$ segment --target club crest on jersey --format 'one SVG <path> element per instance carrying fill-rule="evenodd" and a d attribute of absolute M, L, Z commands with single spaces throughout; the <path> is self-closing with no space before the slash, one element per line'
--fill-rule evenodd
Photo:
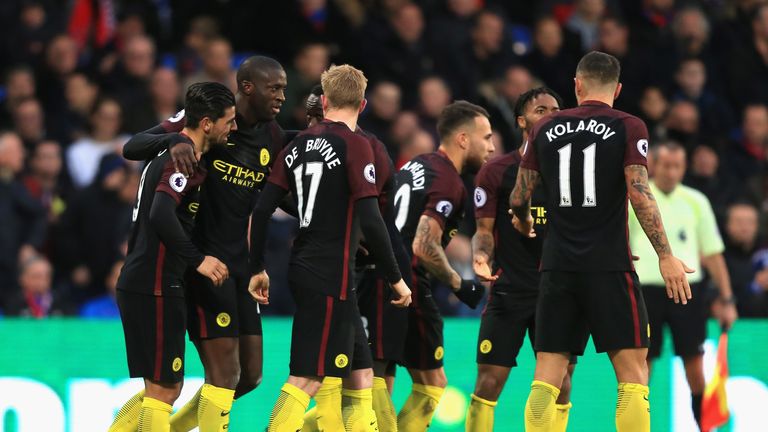
<path fill-rule="evenodd" d="M 370 163 L 365 166 L 364 171 L 364 177 L 369 183 L 374 184 L 375 184 L 376 180 L 375 175 L 375 168 L 373 163 Z"/>
<path fill-rule="evenodd" d="M 448 201 L 444 200 L 439 202 L 436 206 L 436 209 L 438 213 L 442 214 L 446 217 L 448 217 L 451 213 L 453 209 L 453 205 Z"/>
<path fill-rule="evenodd" d="M 183 191 L 187 183 L 187 178 L 181 173 L 175 173 L 170 176 L 169 180 L 169 184 L 173 190 L 179 193 Z"/>
<path fill-rule="evenodd" d="M 262 166 L 267 166 L 270 160 L 270 155 L 268 150 L 266 149 L 261 149 L 260 154 L 260 162 Z"/>
<path fill-rule="evenodd" d="M 482 207 L 486 204 L 487 198 L 487 194 L 485 190 L 481 187 L 476 187 L 474 193 L 474 201 L 477 208 L 481 208 Z"/>
<path fill-rule="evenodd" d="M 183 365 L 183 361 L 178 357 L 177 357 L 173 360 L 172 365 L 172 370 L 175 372 L 179 372 L 181 369 Z"/>
<path fill-rule="evenodd" d="M 637 148 L 640 153 L 645 157 L 647 157 L 648 147 L 648 140 L 644 139 L 640 139 L 637 143 Z"/>
<path fill-rule="evenodd" d="M 337 368 L 341 369 L 345 368 L 348 364 L 349 363 L 348 358 L 345 354 L 341 354 L 337 355 L 334 361 L 334 365 L 335 364 Z"/>
<path fill-rule="evenodd" d="M 185 115 L 185 111 L 183 108 L 182 110 L 178 112 L 167 120 L 170 122 L 175 123 L 181 120 Z"/>

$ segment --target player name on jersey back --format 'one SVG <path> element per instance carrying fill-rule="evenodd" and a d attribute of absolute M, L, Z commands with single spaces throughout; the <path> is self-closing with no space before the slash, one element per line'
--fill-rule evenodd
<path fill-rule="evenodd" d="M 324 159 L 327 168 L 331 169 L 342 164 L 337 155 L 337 153 L 330 142 L 324 138 L 317 138 L 315 139 L 309 139 L 304 146 L 305 148 L 305 153 L 315 152 L 319 152 L 320 156 Z M 291 150 L 285 157 L 285 161 L 288 168 L 292 168 L 294 163 L 298 157 L 298 147 L 294 146 Z"/>
<path fill-rule="evenodd" d="M 616 133 L 616 131 L 606 124 L 594 119 L 583 119 L 576 122 L 567 121 L 563 123 L 556 124 L 546 130 L 545 134 L 549 142 L 551 142 L 557 138 L 567 134 L 583 131 L 592 133 L 599 136 L 605 141 Z M 574 127 L 574 123 L 577 125 Z"/>

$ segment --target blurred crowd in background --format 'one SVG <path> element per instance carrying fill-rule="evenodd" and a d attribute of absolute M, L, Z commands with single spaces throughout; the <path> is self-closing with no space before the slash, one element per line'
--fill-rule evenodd
<path fill-rule="evenodd" d="M 479 103 L 491 112 L 498 154 L 515 150 L 522 142 L 513 110 L 518 95 L 543 84 L 561 94 L 567 107 L 574 107 L 573 74 L 581 55 L 596 48 L 621 60 L 623 90 L 615 106 L 645 120 L 653 142 L 672 139 L 684 145 L 689 159 L 685 183 L 704 192 L 712 203 L 727 246 L 725 254 L 741 316 L 768 316 L 768 248 L 763 250 L 768 218 L 768 2 L 757 0 L 541 0 L 217 0 L 5 0 L 0 3 L 0 300 L 2 315 L 117 317 L 113 291 L 125 251 L 131 210 L 137 195 L 140 166 L 120 157 L 122 145 L 131 136 L 171 116 L 181 108 L 186 87 L 197 81 L 218 81 L 236 90 L 235 72 L 241 60 L 256 53 L 277 58 L 287 70 L 288 90 L 278 121 L 286 129 L 305 128 L 304 99 L 330 63 L 350 63 L 363 69 L 369 79 L 368 106 L 359 123 L 383 140 L 397 166 L 437 147 L 436 120 L 443 107 L 457 98 Z M 272 222 L 268 256 L 273 285 L 271 306 L 262 309 L 265 314 L 286 314 L 293 311 L 284 276 L 294 224 L 289 218 Z M 448 250 L 455 265 L 471 276 L 471 249 L 467 235 L 456 237 Z M 444 289 L 439 302 L 447 315 L 479 314 L 463 307 Z M 473 214 L 468 210 L 465 234 L 472 235 Z"/>

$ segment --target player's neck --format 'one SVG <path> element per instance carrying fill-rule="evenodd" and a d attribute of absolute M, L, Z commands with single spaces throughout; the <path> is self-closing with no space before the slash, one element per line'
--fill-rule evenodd
<path fill-rule="evenodd" d="M 596 93 L 592 93 L 590 94 L 586 94 L 578 98 L 578 105 L 581 105 L 588 101 L 595 101 L 604 103 L 612 107 L 613 107 L 614 99 L 613 93 L 609 95 Z"/>
<path fill-rule="evenodd" d="M 464 163 L 465 162 L 463 153 L 458 146 L 448 146 L 441 144 L 438 148 L 438 150 L 444 153 L 452 163 L 459 174 L 461 174 L 463 169 Z"/>
<path fill-rule="evenodd" d="M 236 108 L 237 112 L 242 119 L 245 127 L 251 128 L 262 122 L 257 119 L 255 114 L 253 110 L 248 103 L 248 101 L 245 97 L 241 97 L 236 100 Z M 240 123 L 240 120 L 237 121 Z"/>
<path fill-rule="evenodd" d="M 195 152 L 197 154 L 201 154 L 207 152 L 207 142 L 204 131 L 200 128 L 196 129 L 190 129 L 186 127 L 180 132 L 187 136 L 191 139 L 194 144 Z"/>
<path fill-rule="evenodd" d="M 357 123 L 359 111 L 355 109 L 349 109 L 345 108 L 339 109 L 334 108 L 327 111 L 325 115 L 325 119 L 330 121 L 339 122 L 346 124 L 353 133 L 357 128 Z"/>

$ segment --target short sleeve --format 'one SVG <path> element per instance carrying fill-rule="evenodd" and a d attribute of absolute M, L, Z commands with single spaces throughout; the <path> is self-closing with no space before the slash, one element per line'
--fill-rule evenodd
<path fill-rule="evenodd" d="M 164 165 L 161 177 L 156 187 L 155 191 L 163 192 L 171 196 L 175 201 L 178 206 L 182 198 L 191 190 L 202 184 L 206 174 L 205 169 L 199 169 L 189 178 L 183 174 L 176 171 L 173 162 L 169 159 Z"/>
<path fill-rule="evenodd" d="M 436 174 L 435 178 L 441 181 L 433 180 L 427 192 L 427 202 L 422 214 L 433 218 L 439 223 L 442 229 L 445 229 L 445 225 L 448 219 L 458 213 L 462 212 L 464 201 L 464 187 L 455 172 L 445 172 L 449 170 L 441 170 Z M 452 177 L 456 177 L 456 181 L 449 181 Z"/>
<path fill-rule="evenodd" d="M 285 190 L 290 190 L 288 179 L 285 166 L 286 164 L 285 160 L 287 155 L 291 148 L 296 148 L 293 146 L 286 146 L 279 154 L 276 161 L 273 165 L 267 181 Z"/>
<path fill-rule="evenodd" d="M 369 142 L 363 138 L 358 136 L 354 136 L 346 139 L 346 163 L 351 198 L 353 202 L 366 197 L 379 196 L 376 184 L 376 168 L 373 154 L 373 150 Z"/>
<path fill-rule="evenodd" d="M 649 138 L 647 128 L 643 121 L 636 117 L 629 117 L 624 120 L 624 124 L 626 133 L 626 146 L 624 160 L 624 166 L 635 165 L 640 165 L 647 166 L 647 155 L 649 147 Z"/>
<path fill-rule="evenodd" d="M 526 142 L 523 143 L 523 155 L 520 167 L 538 172 L 540 168 L 539 167 L 538 156 L 536 152 L 536 148 L 535 141 L 537 136 L 536 132 L 537 130 L 535 127 L 534 129 Z"/>
<path fill-rule="evenodd" d="M 504 165 L 491 163 L 486 163 L 478 173 L 475 179 L 475 187 L 473 195 L 473 200 L 475 208 L 475 216 L 477 219 L 484 218 L 495 218 L 497 213 L 498 195 L 497 195 L 502 175 L 501 169 Z"/>
<path fill-rule="evenodd" d="M 183 109 L 171 117 L 165 120 L 161 123 L 161 127 L 167 132 L 181 132 L 186 124 L 185 110 Z"/>
<path fill-rule="evenodd" d="M 697 234 L 700 246 L 700 254 L 705 257 L 715 254 L 722 253 L 725 249 L 723 241 L 718 228 L 713 210 L 709 201 L 704 195 L 697 196 L 698 207 L 697 211 L 699 218 L 698 230 Z"/>

